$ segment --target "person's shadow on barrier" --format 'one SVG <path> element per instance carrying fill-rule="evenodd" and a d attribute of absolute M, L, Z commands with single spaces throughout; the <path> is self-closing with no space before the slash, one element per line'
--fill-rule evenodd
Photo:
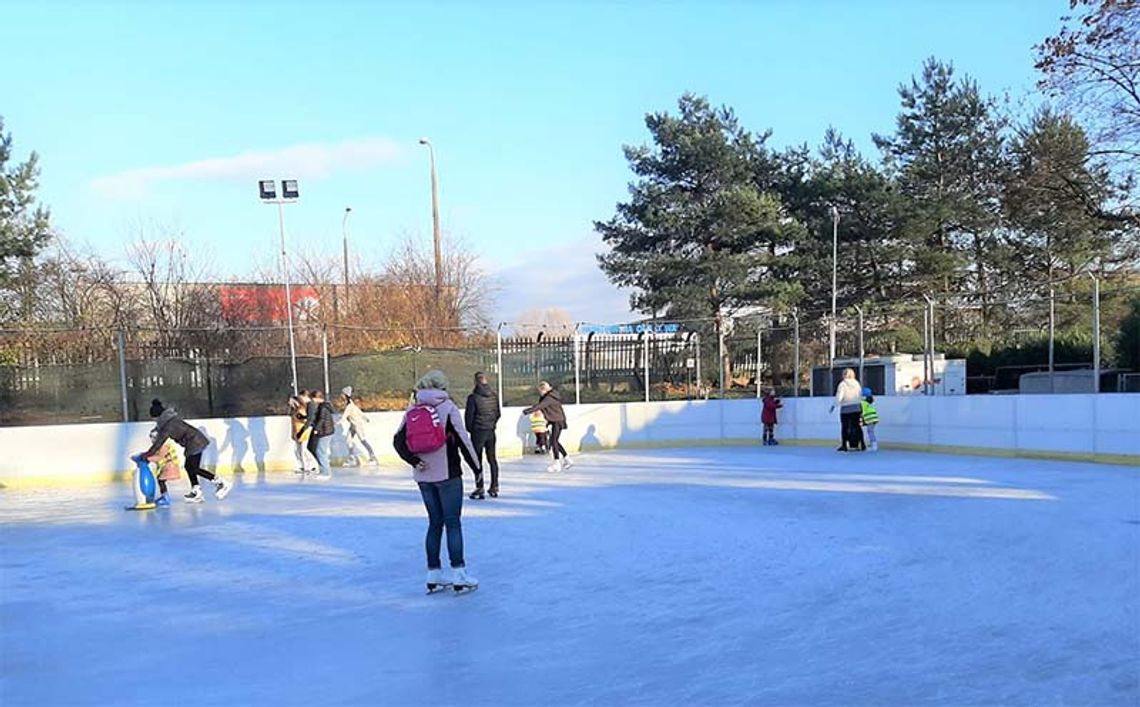
<path fill-rule="evenodd" d="M 244 473 L 242 462 L 249 448 L 249 434 L 243 425 L 237 419 L 227 418 L 224 422 L 226 429 L 226 434 L 218 450 L 219 459 L 220 463 L 222 453 L 228 448 L 232 448 L 231 473 Z"/>
<path fill-rule="evenodd" d="M 269 443 L 266 430 L 265 417 L 254 417 L 249 419 L 248 427 L 249 435 L 257 471 L 257 483 L 262 485 L 265 481 L 266 467 L 266 456 L 269 450 Z"/>
<path fill-rule="evenodd" d="M 580 451 L 596 451 L 603 449 L 603 443 L 597 435 L 597 429 L 595 424 L 590 424 L 580 442 Z"/>

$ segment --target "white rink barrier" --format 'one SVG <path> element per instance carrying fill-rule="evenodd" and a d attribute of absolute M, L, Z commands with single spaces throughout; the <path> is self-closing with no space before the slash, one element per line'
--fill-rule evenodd
<path fill-rule="evenodd" d="M 932 450 L 1081 459 L 1140 465 L 1140 395 L 1135 394 L 884 397 L 875 399 L 881 418 L 877 431 L 881 446 Z M 563 445 L 572 452 L 605 448 L 756 443 L 760 438 L 759 402 L 751 400 L 566 405 L 570 428 L 562 436 Z M 64 485 L 122 478 L 130 473 L 130 455 L 148 448 L 151 422 L 0 428 L 0 487 Z M 287 416 L 192 420 L 213 442 L 204 457 L 203 465 L 227 473 L 255 474 L 293 469 L 296 465 Z M 786 442 L 829 444 L 838 440 L 838 413 L 829 413 L 830 399 L 824 398 L 785 399 L 776 436 Z M 402 417 L 398 412 L 368 413 L 367 436 L 385 467 L 399 463 L 390 443 Z M 529 439 L 529 424 L 517 408 L 505 408 L 496 434 L 501 457 L 519 456 Z M 347 453 L 344 427 L 339 424 L 333 445 L 333 464 L 342 462 Z"/>

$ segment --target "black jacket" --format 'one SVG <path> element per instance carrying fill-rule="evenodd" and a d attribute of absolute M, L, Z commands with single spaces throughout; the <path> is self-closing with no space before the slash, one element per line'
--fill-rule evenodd
<path fill-rule="evenodd" d="M 182 420 L 173 408 L 166 408 L 156 420 L 157 437 L 144 456 L 151 456 L 157 453 L 165 443 L 169 439 L 183 447 L 187 456 L 202 453 L 209 445 L 209 439 L 200 431 Z"/>
<path fill-rule="evenodd" d="M 332 435 L 335 428 L 334 413 L 331 404 L 326 401 L 319 404 L 315 402 L 310 402 L 307 407 L 306 426 L 312 428 L 312 434 L 318 437 L 323 437 Z"/>
<path fill-rule="evenodd" d="M 465 426 L 469 432 L 482 431 L 494 431 L 497 423 L 501 416 L 500 406 L 497 394 L 488 384 L 477 384 L 472 392 L 467 398 L 465 414 Z"/>
<path fill-rule="evenodd" d="M 542 411 L 543 415 L 549 423 L 557 423 L 565 427 L 566 423 L 566 417 L 563 408 L 561 399 L 557 391 L 552 390 L 542 396 L 536 405 L 523 410 L 523 414 L 529 415 L 536 410 Z"/>

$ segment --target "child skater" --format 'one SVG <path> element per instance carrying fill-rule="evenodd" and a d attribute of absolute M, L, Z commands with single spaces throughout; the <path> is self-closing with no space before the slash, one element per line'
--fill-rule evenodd
<path fill-rule="evenodd" d="M 147 461 L 156 464 L 158 471 L 156 477 L 160 493 L 159 497 L 155 501 L 155 505 L 161 507 L 167 507 L 171 505 L 169 500 L 167 482 L 177 480 L 180 475 L 179 461 L 177 451 L 173 441 L 168 439 L 156 453 L 150 456 L 146 457 Z M 156 427 L 149 432 L 152 443 L 158 438 L 158 428 Z"/>
<path fill-rule="evenodd" d="M 761 419 L 763 426 L 763 444 L 767 446 L 773 446 L 778 445 L 774 432 L 775 427 L 777 424 L 777 410 L 782 407 L 782 402 L 775 394 L 775 389 L 769 388 L 762 401 L 762 412 Z"/>
<path fill-rule="evenodd" d="M 529 421 L 531 430 L 535 438 L 535 454 L 545 454 L 546 450 L 545 440 L 547 423 L 544 415 L 541 410 L 534 410 L 529 416 Z"/>
<path fill-rule="evenodd" d="M 870 447 L 870 451 L 874 452 L 878 450 L 875 428 L 879 420 L 879 416 L 876 409 L 873 404 L 874 399 L 870 388 L 863 388 L 864 399 L 861 404 L 861 418 L 866 439 Z"/>

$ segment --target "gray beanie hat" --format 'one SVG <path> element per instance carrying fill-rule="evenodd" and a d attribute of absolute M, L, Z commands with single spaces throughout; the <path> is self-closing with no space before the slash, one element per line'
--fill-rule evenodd
<path fill-rule="evenodd" d="M 417 383 L 416 388 L 420 390 L 429 389 L 448 390 L 449 382 L 444 372 L 437 370 L 432 370 L 423 375 Z"/>

